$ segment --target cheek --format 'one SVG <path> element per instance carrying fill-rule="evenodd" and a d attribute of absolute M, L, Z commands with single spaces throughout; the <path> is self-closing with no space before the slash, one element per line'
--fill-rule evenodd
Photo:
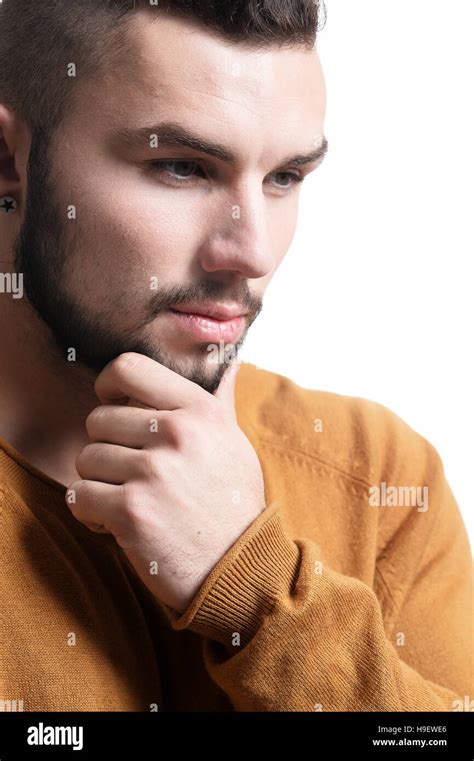
<path fill-rule="evenodd" d="M 283 206 L 275 208 L 276 213 L 272 213 L 270 224 L 271 224 L 271 238 L 273 245 L 272 249 L 275 259 L 276 266 L 274 271 L 278 268 L 287 253 L 295 234 L 297 224 L 298 212 L 298 193 L 296 192 Z"/>
<path fill-rule="evenodd" d="M 200 218 L 182 206 L 176 193 L 153 187 L 148 180 L 137 181 L 126 174 L 122 176 L 114 174 L 107 180 L 104 174 L 93 183 L 90 177 L 83 177 L 83 184 L 75 193 L 77 219 L 69 224 L 75 225 L 68 242 L 72 249 L 70 276 L 80 279 L 83 284 L 88 284 L 96 294 L 101 282 L 110 291 L 126 279 L 131 284 L 154 276 L 173 283 L 192 255 L 191 247 L 200 232 L 193 230 L 192 220 Z"/>

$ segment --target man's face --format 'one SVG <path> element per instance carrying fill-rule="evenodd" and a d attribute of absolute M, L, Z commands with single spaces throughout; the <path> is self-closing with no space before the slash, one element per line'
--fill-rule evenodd
<path fill-rule="evenodd" d="M 288 158 L 312 153 L 322 144 L 326 89 L 317 54 L 303 48 L 254 50 L 220 41 L 191 23 L 141 12 L 131 15 L 127 32 L 135 54 L 133 63 L 111 70 L 97 81 L 79 81 L 72 105 L 51 146 L 49 163 L 34 161 L 24 221 L 15 248 L 17 270 L 23 272 L 27 294 L 64 353 L 75 348 L 78 360 L 97 372 L 122 351 L 140 351 L 213 392 L 225 371 L 231 345 L 238 349 L 262 306 L 263 294 L 292 240 L 296 224 L 299 187 L 293 175 L 304 176 L 317 167 L 320 159 L 298 166 Z M 187 309 L 230 306 L 243 316 L 230 322 L 181 317 L 172 309 Z M 184 133 L 226 150 L 209 154 L 202 145 L 172 144 L 173 138 Z M 139 129 L 142 140 L 132 138 Z"/>

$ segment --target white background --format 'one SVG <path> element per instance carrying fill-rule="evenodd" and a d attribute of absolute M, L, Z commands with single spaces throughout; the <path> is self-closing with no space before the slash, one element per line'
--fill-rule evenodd
<path fill-rule="evenodd" d="M 252 328 L 240 356 L 245 360 L 289 377 L 302 386 L 372 399 L 390 408 L 434 445 L 442 457 L 447 478 L 455 494 L 474 547 L 473 463 L 473 292 L 474 80 L 474 3 L 469 0 L 396 0 L 328 0 L 328 21 L 317 43 L 328 87 L 327 135 L 331 148 L 322 166 L 303 184 L 298 230 L 289 253 L 266 293 L 264 309 Z"/>

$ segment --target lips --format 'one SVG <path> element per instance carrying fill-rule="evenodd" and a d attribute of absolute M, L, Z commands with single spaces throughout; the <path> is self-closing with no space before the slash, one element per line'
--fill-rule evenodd
<path fill-rule="evenodd" d="M 171 309 L 170 311 L 199 316 L 208 317 L 223 322 L 241 317 L 248 313 L 243 308 L 235 304 L 227 304 L 191 303 L 193 304 L 180 305 Z"/>
<path fill-rule="evenodd" d="M 174 321 L 176 327 L 196 340 L 203 342 L 223 342 L 234 343 L 242 334 L 245 323 L 244 313 L 241 308 L 234 305 L 219 305 L 188 304 L 169 310 L 168 314 Z"/>

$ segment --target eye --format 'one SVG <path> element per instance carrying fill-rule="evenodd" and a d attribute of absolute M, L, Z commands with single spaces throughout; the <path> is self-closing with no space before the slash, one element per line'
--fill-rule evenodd
<path fill-rule="evenodd" d="M 303 182 L 304 177 L 300 175 L 293 172 L 286 171 L 274 172 L 273 176 L 279 180 L 283 180 L 284 181 L 275 183 L 275 186 L 281 189 L 286 190 L 290 190 L 297 184 Z"/>
<path fill-rule="evenodd" d="M 170 180 L 176 184 L 180 184 L 189 183 L 195 175 L 196 170 L 201 171 L 201 176 L 205 176 L 198 162 L 189 160 L 170 160 L 166 161 L 162 161 L 155 161 L 150 164 L 150 168 L 153 173 L 157 173 L 166 176 L 167 180 Z"/>
<path fill-rule="evenodd" d="M 154 174 L 159 174 L 165 183 L 176 187 L 186 185 L 184 184 L 192 185 L 194 180 L 207 177 L 204 169 L 197 161 L 189 160 L 163 160 L 159 161 L 154 161 L 149 164 L 149 170 Z M 294 172 L 286 171 L 273 172 L 269 177 L 274 177 L 277 181 L 271 181 L 271 186 L 285 193 L 291 192 L 296 185 L 304 180 L 304 177 Z"/>

